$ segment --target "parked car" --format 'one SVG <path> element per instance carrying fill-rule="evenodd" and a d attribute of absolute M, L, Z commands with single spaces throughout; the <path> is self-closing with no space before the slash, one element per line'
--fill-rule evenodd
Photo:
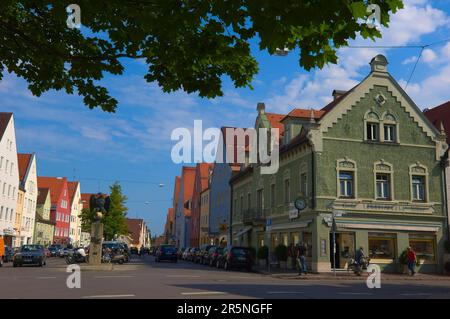
<path fill-rule="evenodd" d="M 222 255 L 223 249 L 223 248 L 218 246 L 215 246 L 211 247 L 208 253 L 208 263 L 210 267 L 217 267 L 218 260 L 221 255 Z"/>
<path fill-rule="evenodd" d="M 201 246 L 198 253 L 197 254 L 196 262 L 202 264 L 207 264 L 208 256 L 209 251 L 211 247 L 213 247 L 214 246 L 209 244 L 205 244 Z"/>
<path fill-rule="evenodd" d="M 199 250 L 200 249 L 193 247 L 195 248 L 191 248 L 187 257 L 187 260 L 190 261 L 194 262 L 196 258 L 197 253 Z"/>
<path fill-rule="evenodd" d="M 159 262 L 165 260 L 171 261 L 173 262 L 177 262 L 177 249 L 173 246 L 172 246 L 165 245 L 158 248 L 156 255 L 155 262 Z"/>
<path fill-rule="evenodd" d="M 48 247 L 49 252 L 50 250 L 51 256 L 52 257 L 54 257 L 59 256 L 59 252 L 62 248 L 62 246 L 58 244 L 53 244 Z"/>
<path fill-rule="evenodd" d="M 13 258 L 13 267 L 22 266 L 26 264 L 29 265 L 37 265 L 41 267 L 46 264 L 46 258 L 44 248 L 42 245 L 23 245 L 20 250 L 20 252 L 16 253 Z"/>
<path fill-rule="evenodd" d="M 234 268 L 245 269 L 248 271 L 252 270 L 254 263 L 254 259 L 251 251 L 249 247 L 245 247 L 233 246 L 235 247 L 225 248 L 222 253 L 218 260 L 218 264 L 217 268 L 224 268 L 225 270 L 229 270 Z"/>
<path fill-rule="evenodd" d="M 14 253 L 12 248 L 6 245 L 5 246 L 5 250 L 3 258 L 3 262 L 6 263 L 10 262 L 14 259 L 13 258 Z"/>

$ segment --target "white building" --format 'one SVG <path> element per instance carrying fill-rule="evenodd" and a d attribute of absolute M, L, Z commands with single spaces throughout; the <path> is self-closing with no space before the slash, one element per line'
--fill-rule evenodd
<path fill-rule="evenodd" d="M 5 240 L 6 245 L 12 246 L 13 241 L 19 236 L 20 229 L 14 229 L 15 211 L 17 204 L 17 196 L 19 185 L 19 176 L 17 158 L 17 149 L 14 122 L 14 118 L 12 113 L 0 112 L 0 235 L 3 235 Z"/>
<path fill-rule="evenodd" d="M 81 199 L 80 183 L 76 181 L 72 182 L 68 182 L 69 195 L 70 199 L 71 210 L 70 221 L 70 227 L 69 236 L 70 240 L 73 245 L 77 246 L 81 244 L 81 224 L 80 217 L 83 207 Z"/>
<path fill-rule="evenodd" d="M 32 244 L 34 232 L 36 213 L 36 206 L 38 193 L 37 182 L 37 166 L 35 153 L 32 154 L 17 154 L 18 159 L 20 187 L 25 191 L 23 205 L 22 217 L 20 229 L 21 245 L 26 244 Z"/>

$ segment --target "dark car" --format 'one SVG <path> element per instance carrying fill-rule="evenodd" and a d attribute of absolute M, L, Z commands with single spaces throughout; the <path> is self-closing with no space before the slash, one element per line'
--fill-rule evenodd
<path fill-rule="evenodd" d="M 18 253 L 15 254 L 13 258 L 13 267 L 25 265 L 37 265 L 41 267 L 46 264 L 46 258 L 44 248 L 42 245 L 23 245 Z"/>
<path fill-rule="evenodd" d="M 226 270 L 237 268 L 242 269 L 246 269 L 247 271 L 251 271 L 254 263 L 254 258 L 253 258 L 251 249 L 247 247 L 232 247 L 228 248 L 225 248 L 222 253 L 218 260 L 218 264 L 217 268 L 223 268 Z"/>
<path fill-rule="evenodd" d="M 3 257 L 3 262 L 6 263 L 7 263 L 13 260 L 13 257 L 14 253 L 12 248 L 6 245 L 5 246 L 5 253 Z"/>
<path fill-rule="evenodd" d="M 68 255 L 73 253 L 73 248 L 68 246 L 68 247 L 61 248 L 59 251 L 59 256 L 60 258 L 64 258 L 68 256 Z"/>
<path fill-rule="evenodd" d="M 130 253 L 136 255 L 137 255 L 139 251 L 137 247 L 131 247 L 130 249 Z"/>
<path fill-rule="evenodd" d="M 173 262 L 177 262 L 178 257 L 177 253 L 177 249 L 173 246 L 169 246 L 166 245 L 159 247 L 156 254 L 155 262 L 159 262 L 165 260 L 171 261 Z"/>
<path fill-rule="evenodd" d="M 54 257 L 59 256 L 59 252 L 62 248 L 62 246 L 57 244 L 53 244 L 48 247 L 48 249 L 50 252 L 52 257 Z"/>
<path fill-rule="evenodd" d="M 197 253 L 195 262 L 202 264 L 207 264 L 208 260 L 208 256 L 210 248 L 214 246 L 212 245 L 204 244 L 206 245 L 202 245 Z"/>

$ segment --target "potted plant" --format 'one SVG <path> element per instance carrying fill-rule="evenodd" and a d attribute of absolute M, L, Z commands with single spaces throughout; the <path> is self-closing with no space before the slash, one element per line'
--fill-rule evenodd
<path fill-rule="evenodd" d="M 257 252 L 257 256 L 260 267 L 264 267 L 267 266 L 268 251 L 268 247 L 266 246 L 260 246 Z"/>
<path fill-rule="evenodd" d="M 287 260 L 288 250 L 286 246 L 282 244 L 279 244 L 275 249 L 275 253 L 280 265 L 280 268 L 285 269 L 286 269 L 287 265 Z"/>

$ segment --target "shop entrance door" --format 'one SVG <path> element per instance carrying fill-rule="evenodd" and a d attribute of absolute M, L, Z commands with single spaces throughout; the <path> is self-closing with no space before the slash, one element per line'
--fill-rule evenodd
<path fill-rule="evenodd" d="M 348 263 L 349 259 L 355 255 L 355 233 L 347 233 L 341 232 L 335 234 L 336 242 L 336 249 L 335 258 L 333 258 L 334 248 L 333 235 L 334 234 L 330 233 L 330 261 L 332 269 L 336 268 L 337 269 L 345 269 L 348 267 Z M 336 262 L 333 265 L 333 259 Z"/>

